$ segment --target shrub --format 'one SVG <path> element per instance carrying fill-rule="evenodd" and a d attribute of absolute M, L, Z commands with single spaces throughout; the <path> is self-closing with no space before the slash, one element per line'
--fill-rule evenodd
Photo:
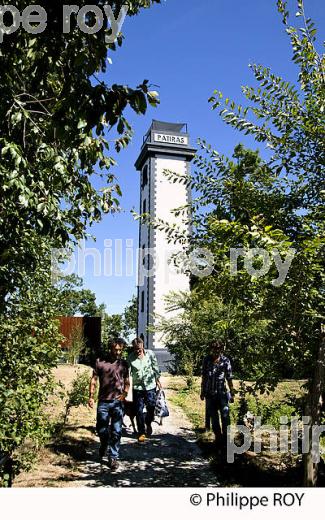
<path fill-rule="evenodd" d="M 86 372 L 82 373 L 79 373 L 73 381 L 71 389 L 68 391 L 63 422 L 63 426 L 65 426 L 69 415 L 73 407 L 87 406 L 89 397 L 89 374 Z"/>
<path fill-rule="evenodd" d="M 83 328 L 77 325 L 73 327 L 69 340 L 69 346 L 67 352 L 66 350 L 66 355 L 68 363 L 70 363 L 74 365 L 78 363 L 81 354 L 85 354 L 86 348 L 86 340 L 85 340 Z"/>
<path fill-rule="evenodd" d="M 44 281 L 46 274 L 41 272 L 43 285 L 31 290 L 27 279 L 23 284 L 19 293 L 12 295 L 0 325 L 0 458 L 6 458 L 6 464 L 0 466 L 0 487 L 10 486 L 14 478 L 22 469 L 27 470 L 38 447 L 48 439 L 50 427 L 44 406 L 56 386 L 53 377 L 52 370 L 56 365 L 60 355 L 60 344 L 61 336 L 58 330 L 58 324 L 53 318 L 54 306 Z M 33 279 L 37 279 L 39 273 L 35 272 Z"/>

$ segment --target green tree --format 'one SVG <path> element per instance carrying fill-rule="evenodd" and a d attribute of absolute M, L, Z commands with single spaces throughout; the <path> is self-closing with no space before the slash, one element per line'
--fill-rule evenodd
<path fill-rule="evenodd" d="M 80 313 L 83 316 L 95 316 L 100 312 L 96 304 L 96 297 L 95 293 L 88 289 L 83 288 L 83 279 L 73 273 L 72 275 L 64 276 L 57 283 L 55 288 L 58 292 L 58 298 L 59 302 L 58 315 L 69 316 L 73 316 Z"/>
<path fill-rule="evenodd" d="M 129 338 L 131 336 L 136 334 L 137 328 L 137 308 L 138 306 L 137 297 L 134 295 L 128 303 L 124 310 L 123 315 L 123 325 L 124 335 Z"/>
<path fill-rule="evenodd" d="M 135 89 L 125 85 L 108 85 L 103 79 L 112 55 L 122 45 L 123 35 L 119 34 L 116 43 L 107 44 L 105 38 L 109 33 L 108 27 L 94 34 L 86 34 L 79 30 L 73 15 L 70 34 L 64 34 L 62 30 L 63 1 L 39 3 L 47 10 L 48 24 L 44 33 L 33 35 L 21 29 L 10 35 L 5 35 L 0 47 L 0 178 L 0 310 L 1 316 L 0 335 L 1 339 L 0 372 L 0 458 L 4 455 L 9 461 L 9 474 L 0 475 L 3 485 L 9 482 L 24 464 L 23 448 L 40 443 L 45 437 L 47 429 L 43 406 L 53 389 L 51 371 L 60 356 L 60 338 L 55 320 L 59 303 L 51 281 L 51 249 L 65 247 L 85 236 L 87 228 L 100 220 L 103 214 L 117 209 L 121 192 L 111 167 L 116 164 L 111 156 L 112 148 L 118 152 L 129 143 L 133 130 L 124 113 L 129 107 L 137 114 L 145 114 L 148 105 L 157 106 L 157 92 L 150 92 L 149 82 L 145 79 Z M 100 7 L 107 3 L 111 6 L 116 19 L 123 4 L 127 4 L 131 17 L 161 0 L 119 0 L 106 2 L 99 0 L 94 3 Z M 84 312 L 94 312 L 89 307 L 90 294 L 84 294 Z M 30 4 L 21 0 L 14 5 L 21 11 Z M 87 5 L 87 1 L 81 1 L 79 7 Z"/>
<path fill-rule="evenodd" d="M 111 315 L 106 312 L 106 307 L 103 303 L 98 307 L 97 314 L 102 320 L 102 343 L 106 345 L 110 338 L 123 337 L 127 339 L 132 335 L 135 335 L 137 326 L 137 298 L 134 296 L 121 314 L 113 314 Z"/>
<path fill-rule="evenodd" d="M 309 378 L 306 413 L 311 418 L 310 425 L 320 424 L 325 358 L 324 331 L 324 217 L 325 89 L 324 58 L 316 51 L 316 30 L 312 21 L 305 16 L 303 2 L 299 0 L 297 15 L 303 21 L 304 27 L 297 29 L 288 23 L 289 16 L 285 2 L 278 1 L 278 8 L 291 40 L 293 59 L 299 69 L 297 85 L 292 85 L 262 66 L 251 65 L 258 88 L 243 87 L 243 92 L 251 104 L 245 108 L 234 103 L 217 91 L 210 100 L 226 123 L 265 144 L 272 153 L 270 160 L 262 161 L 256 153 L 237 147 L 232 160 L 222 156 L 204 141 L 200 141 L 201 153 L 195 161 L 197 169 L 192 178 L 182 177 L 177 180 L 189 184 L 197 195 L 192 204 L 192 223 L 194 231 L 191 247 L 199 245 L 208 248 L 214 255 L 213 275 L 193 281 L 194 293 L 188 305 L 194 301 L 196 312 L 199 306 L 209 308 L 214 298 L 221 302 L 211 317 L 214 322 L 214 333 L 224 336 L 239 365 L 249 367 L 255 372 L 258 364 L 257 386 L 273 388 L 281 376 L 283 365 Z M 251 260 L 251 272 L 248 272 L 243 258 L 239 258 L 237 272 L 232 272 L 230 250 L 240 248 L 247 251 L 258 248 L 263 249 L 271 259 L 270 269 L 260 277 L 259 270 L 263 265 L 263 258 L 258 251 Z M 315 485 L 318 465 L 312 462 L 311 449 L 305 460 L 305 485 Z M 279 283 L 275 260 L 279 262 L 294 256 L 284 279 Z M 176 240 L 182 238 L 175 227 L 169 234 Z M 192 311 L 185 309 L 184 319 L 189 317 L 193 327 Z M 185 218 L 184 208 L 179 208 L 177 212 Z M 170 172 L 165 172 L 172 179 L 178 178 Z"/>
<path fill-rule="evenodd" d="M 309 369 L 309 391 L 305 413 L 310 417 L 310 425 L 317 425 L 321 422 L 322 393 L 324 386 L 325 345 L 324 332 L 324 187 L 325 173 L 325 58 L 317 51 L 316 28 L 311 19 L 306 17 L 303 0 L 298 0 L 297 16 L 302 20 L 304 26 L 298 29 L 290 24 L 286 1 L 278 0 L 277 5 L 291 42 L 294 63 L 299 67 L 298 84 L 300 91 L 295 85 L 291 85 L 261 66 L 253 65 L 252 70 L 259 85 L 257 89 L 244 86 L 243 91 L 248 100 L 253 104 L 244 109 L 227 100 L 223 103 L 222 94 L 217 92 L 211 100 L 214 108 L 222 106 L 220 114 L 226 123 L 246 133 L 253 135 L 257 141 L 265 143 L 273 153 L 270 163 L 272 170 L 283 181 L 283 171 L 287 178 L 287 196 L 291 204 L 291 214 L 297 218 L 298 223 L 292 233 L 287 227 L 283 230 L 297 250 L 297 258 L 286 287 L 283 304 L 288 315 L 279 317 L 283 328 L 293 337 L 298 357 L 305 359 Z M 305 458 L 305 485 L 315 485 L 317 476 L 317 465 L 312 462 L 310 442 L 310 452 Z M 246 115 L 252 113 L 252 121 Z"/>
<path fill-rule="evenodd" d="M 35 246 L 35 237 L 43 236 L 50 240 L 53 247 L 64 247 L 72 239 L 83 238 L 87 226 L 99 221 L 102 214 L 116 209 L 121 191 L 111 170 L 115 162 L 109 155 L 112 141 L 117 151 L 126 146 L 131 139 L 132 129 L 124 115 L 125 108 L 130 107 L 138 114 L 146 112 L 148 102 L 155 107 L 158 101 L 156 92 L 150 92 L 147 79 L 135 88 L 124 85 L 108 85 L 97 76 L 107 72 L 108 58 L 122 45 L 123 35 L 119 35 L 116 43 L 106 44 L 107 28 L 93 34 L 86 34 L 77 28 L 76 17 L 72 16 L 71 32 L 66 34 L 62 32 L 63 0 L 54 3 L 40 2 L 47 10 L 48 22 L 46 30 L 35 36 L 23 30 L 5 36 L 0 48 L 0 93 L 1 97 L 0 118 L 1 179 L 0 194 L 2 205 L 0 216 L 0 311 L 5 305 L 6 297 L 17 285 L 26 271 L 33 272 L 38 256 Z M 94 3 L 100 7 L 106 4 L 111 5 L 116 18 L 123 4 L 128 4 L 128 17 L 161 0 L 121 0 L 106 2 L 99 0 Z M 96 189 L 91 179 L 95 176 L 102 180 L 102 189 Z M 30 4 L 22 0 L 15 4 L 21 11 Z M 83 0 L 78 6 L 88 5 Z"/>
<path fill-rule="evenodd" d="M 53 317 L 57 302 L 51 290 L 51 280 L 48 265 L 44 262 L 42 268 L 38 261 L 38 267 L 32 278 L 26 278 L 17 291 L 13 292 L 7 300 L 6 310 L 2 315 L 0 331 L 0 457 L 5 456 L 9 463 L 5 466 L 0 466 L 0 487 L 10 485 L 15 476 L 23 469 L 28 469 L 38 447 L 48 438 L 50 430 L 50 421 L 44 407 L 55 390 L 55 384 L 51 370 L 56 366 L 61 353 L 59 327 Z"/>
<path fill-rule="evenodd" d="M 87 406 L 89 398 L 89 374 L 86 372 L 78 372 L 75 378 L 72 382 L 71 389 L 67 393 L 66 401 L 65 406 L 65 411 L 63 416 L 62 427 L 63 428 L 66 426 L 69 416 L 72 410 L 72 408 L 82 406 Z"/>
<path fill-rule="evenodd" d="M 72 330 L 69 338 L 67 339 L 69 340 L 67 352 L 67 361 L 75 366 L 79 361 L 79 357 L 86 354 L 87 347 L 86 340 L 85 340 L 83 327 L 78 326 L 76 325 Z"/>
<path fill-rule="evenodd" d="M 113 315 L 106 314 L 102 323 L 102 329 L 103 327 L 102 333 L 103 343 L 107 344 L 109 339 L 114 338 L 121 337 L 123 334 L 123 318 L 121 314 L 111 314 Z"/>
<path fill-rule="evenodd" d="M 263 307 L 267 289 L 277 296 L 280 289 L 271 283 L 279 277 L 274 263 L 266 278 L 254 277 L 244 269 L 243 258 L 238 258 L 238 272 L 231 274 L 230 250 L 260 248 L 276 247 L 275 238 L 282 241 L 283 233 L 278 230 L 286 221 L 291 227 L 294 220 L 284 211 L 286 205 L 285 188 L 279 185 L 271 170 L 262 160 L 257 152 L 245 149 L 240 145 L 236 147 L 233 159 L 219 158 L 217 166 L 210 158 L 216 159 L 217 153 L 202 142 L 202 154 L 195 159 L 197 169 L 187 181 L 191 183 L 198 197 L 193 200 L 191 249 L 204 248 L 213 254 L 212 273 L 205 277 L 192 277 L 192 294 L 172 295 L 169 300 L 171 310 L 182 309 L 184 313 L 163 320 L 162 327 L 170 344 L 170 349 L 175 353 L 178 367 L 189 367 L 189 357 L 194 371 L 198 372 L 203 357 L 207 352 L 208 343 L 216 336 L 224 340 L 235 364 L 236 372 L 239 376 L 248 379 L 254 378 L 260 388 L 282 376 L 301 374 L 303 367 L 293 363 L 292 359 L 285 361 L 283 357 L 274 359 L 272 349 L 265 349 L 270 340 L 268 327 L 270 323 L 267 306 Z M 277 246 L 283 256 L 290 248 L 291 241 L 287 240 Z M 261 261 L 257 256 L 254 266 L 257 270 Z M 177 240 L 177 233 L 174 229 L 173 235 Z"/>

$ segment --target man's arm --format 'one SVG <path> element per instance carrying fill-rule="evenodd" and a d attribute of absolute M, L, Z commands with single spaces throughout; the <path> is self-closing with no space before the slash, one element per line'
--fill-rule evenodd
<path fill-rule="evenodd" d="M 94 372 L 90 381 L 89 391 L 89 395 L 88 406 L 91 408 L 95 407 L 94 406 L 94 397 L 96 389 L 98 377 Z"/>
<path fill-rule="evenodd" d="M 129 377 L 128 368 L 124 376 L 124 390 L 121 395 L 117 397 L 118 400 L 123 401 L 125 400 L 128 394 L 130 387 L 130 381 Z"/>
<path fill-rule="evenodd" d="M 124 381 L 125 382 L 124 391 L 126 392 L 126 396 L 128 394 L 130 387 L 130 382 L 129 375 L 127 372 L 127 375 Z"/>
<path fill-rule="evenodd" d="M 231 403 L 235 402 L 234 401 L 235 392 L 236 392 L 234 388 L 232 379 L 231 379 L 227 380 L 227 381 L 230 392 L 230 398 L 229 402 Z"/>
<path fill-rule="evenodd" d="M 233 380 L 232 369 L 230 361 L 228 360 L 226 375 L 226 377 L 227 381 L 231 396 L 230 402 L 234 402 L 235 388 L 234 390 Z"/>

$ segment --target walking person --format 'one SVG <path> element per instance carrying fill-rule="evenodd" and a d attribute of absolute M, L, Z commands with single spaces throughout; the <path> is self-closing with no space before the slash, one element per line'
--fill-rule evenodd
<path fill-rule="evenodd" d="M 204 358 L 202 369 L 201 396 L 201 400 L 206 399 L 206 413 L 210 416 L 216 443 L 219 446 L 225 446 L 227 437 L 227 428 L 230 423 L 229 406 L 229 402 L 234 402 L 234 390 L 232 378 L 232 369 L 230 361 L 227 357 L 223 355 L 223 343 L 219 340 L 215 340 L 210 343 L 210 354 Z M 227 392 L 226 383 L 227 381 L 230 393 Z M 221 426 L 220 424 L 219 413 L 221 417 Z"/>
<path fill-rule="evenodd" d="M 144 341 L 140 338 L 136 338 L 132 341 L 133 351 L 128 357 L 128 363 L 133 381 L 133 400 L 135 407 L 139 442 L 144 442 L 146 438 L 152 436 L 152 428 L 151 424 L 154 419 L 154 412 L 156 400 L 156 389 L 161 389 L 160 376 L 160 371 L 158 365 L 157 359 L 153 351 L 144 349 Z M 144 404 L 146 407 L 146 416 L 144 416 Z"/>
<path fill-rule="evenodd" d="M 100 439 L 99 457 L 101 461 L 108 451 L 109 461 L 109 466 L 113 471 L 117 469 L 119 465 L 119 453 L 124 411 L 124 406 L 123 402 L 127 396 L 130 386 L 128 365 L 126 361 L 121 358 L 122 352 L 126 342 L 123 339 L 119 338 L 109 342 L 108 347 L 108 351 L 101 358 L 96 360 L 96 363 L 90 383 L 88 404 L 90 408 L 94 408 L 94 396 L 98 379 L 99 381 L 99 387 L 96 429 Z"/>

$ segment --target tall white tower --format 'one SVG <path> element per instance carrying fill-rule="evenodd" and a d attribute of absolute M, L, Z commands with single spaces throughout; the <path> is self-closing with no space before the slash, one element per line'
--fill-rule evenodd
<path fill-rule="evenodd" d="M 164 173 L 165 169 L 182 174 L 189 172 L 190 163 L 197 151 L 190 146 L 190 139 L 187 130 L 187 125 L 162 122 L 154 120 L 144 139 L 140 154 L 135 164 L 136 169 L 141 172 L 140 203 L 140 214 L 149 213 L 152 220 L 162 219 L 170 224 L 179 221 L 171 211 L 189 202 L 190 190 L 182 184 L 170 182 Z M 172 291 L 180 291 L 189 290 L 189 277 L 171 268 L 169 260 L 173 250 L 181 249 L 180 245 L 173 246 L 168 243 L 165 232 L 156 229 L 140 221 L 139 238 L 139 269 L 138 292 L 138 336 L 143 337 L 146 347 L 161 352 L 156 352 L 162 363 L 168 353 L 165 348 L 164 339 L 160 334 L 148 331 L 148 327 L 155 324 L 155 315 L 166 315 L 164 297 Z M 189 232 L 184 227 L 184 236 Z"/>

